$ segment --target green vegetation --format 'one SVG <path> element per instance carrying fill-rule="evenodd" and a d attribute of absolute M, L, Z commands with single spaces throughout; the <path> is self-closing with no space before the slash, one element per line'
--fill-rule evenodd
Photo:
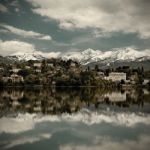
<path fill-rule="evenodd" d="M 109 69 L 101 70 L 98 65 L 96 65 L 92 68 L 88 66 L 89 67 L 85 68 L 79 64 L 79 63 L 72 60 L 65 61 L 60 59 L 48 59 L 50 60 L 36 61 L 32 61 L 32 60 L 25 62 L 15 62 L 11 64 L 7 64 L 1 63 L 0 66 L 0 86 L 24 86 L 28 85 L 33 86 L 33 85 L 54 86 L 87 86 L 112 87 L 117 87 L 119 86 L 128 84 L 129 85 L 142 85 L 143 82 L 145 77 L 149 80 L 150 79 L 149 72 L 144 72 L 143 66 L 142 68 L 133 69 L 128 66 L 119 67 L 115 69 Z M 108 77 L 111 72 L 125 73 L 126 79 L 114 80 L 108 78 Z M 149 86 L 149 83 L 146 83 L 147 86 Z M 130 83 L 126 83 L 129 82 L 130 80 Z"/>

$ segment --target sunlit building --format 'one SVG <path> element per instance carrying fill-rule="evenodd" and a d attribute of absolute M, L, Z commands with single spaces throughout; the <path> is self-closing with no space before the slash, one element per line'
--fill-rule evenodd
<path fill-rule="evenodd" d="M 105 79 L 114 81 L 115 82 L 123 80 L 126 81 L 126 73 L 120 72 L 113 72 L 109 73 L 109 76 L 107 77 L 105 77 Z"/>

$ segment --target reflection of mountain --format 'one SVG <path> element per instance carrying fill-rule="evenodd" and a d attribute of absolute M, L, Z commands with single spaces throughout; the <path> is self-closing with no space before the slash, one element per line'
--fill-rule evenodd
<path fill-rule="evenodd" d="M 108 106 L 125 107 L 131 107 L 131 109 L 133 105 L 141 106 L 145 103 L 149 103 L 149 99 L 150 93 L 145 88 L 143 92 L 142 88 L 137 91 L 135 90 L 123 91 L 116 91 L 118 90 L 113 91 L 104 89 L 93 88 L 89 88 L 73 89 L 70 88 L 66 89 L 36 89 L 31 91 L 30 89 L 28 90 L 5 90 L 0 92 L 0 111 L 3 112 L 7 107 L 8 112 L 14 110 L 16 111 L 35 112 L 47 113 L 54 114 L 66 112 L 70 113 L 79 111 L 82 108 L 90 108 L 94 106 L 97 109 L 102 106 L 104 105 L 108 107 Z"/>

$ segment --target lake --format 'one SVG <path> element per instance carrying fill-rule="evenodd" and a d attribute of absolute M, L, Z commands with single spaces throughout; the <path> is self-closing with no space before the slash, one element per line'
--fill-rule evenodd
<path fill-rule="evenodd" d="M 26 150 L 30 149 L 43 150 L 102 150 L 149 150 L 150 142 L 150 91 L 147 89 L 142 89 L 140 88 L 124 90 L 116 89 L 103 89 L 94 87 L 70 88 L 63 87 L 55 88 L 25 87 L 27 88 L 14 88 L 0 89 L 0 149 L 2 150 L 6 149 L 15 150 Z"/>

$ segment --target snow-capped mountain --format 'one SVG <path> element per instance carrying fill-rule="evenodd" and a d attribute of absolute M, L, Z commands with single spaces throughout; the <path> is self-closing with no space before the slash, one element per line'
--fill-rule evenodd
<path fill-rule="evenodd" d="M 41 55 L 34 53 L 21 53 L 19 54 L 13 55 L 6 57 L 13 60 L 17 60 L 21 61 L 24 60 L 22 61 L 36 60 L 41 60 L 46 58 Z"/>
<path fill-rule="evenodd" d="M 131 48 L 125 48 L 121 49 L 115 49 L 111 51 L 104 51 L 89 49 L 83 51 L 75 52 L 68 52 L 64 53 L 58 52 L 53 52 L 47 53 L 36 51 L 32 53 L 17 53 L 13 55 L 9 56 L 9 59 L 13 58 L 14 59 L 22 60 L 26 61 L 31 60 L 40 60 L 50 58 L 62 58 L 63 60 L 67 60 L 71 59 L 79 62 L 83 65 L 87 65 L 93 63 L 101 63 L 105 65 L 109 65 L 110 63 L 119 62 L 128 62 L 139 61 L 137 62 L 143 61 L 150 60 L 150 50 L 145 50 L 139 51 L 135 49 Z"/>
<path fill-rule="evenodd" d="M 115 49 L 111 51 L 105 51 L 105 52 L 98 50 L 88 49 L 81 52 L 73 52 L 67 53 L 63 55 L 62 56 L 63 59 L 71 59 L 79 61 L 82 64 L 86 65 L 92 63 L 98 62 L 105 63 L 110 63 L 118 61 L 129 61 L 127 62 L 134 61 L 141 61 L 150 60 L 150 50 L 139 51 L 131 48 L 126 48 L 122 49 Z"/>
<path fill-rule="evenodd" d="M 35 51 L 31 53 L 24 53 L 20 52 L 13 54 L 9 56 L 6 57 L 13 60 L 25 61 L 34 60 L 41 60 L 51 58 L 53 58 L 51 57 L 56 58 L 59 54 L 59 52 L 55 53 L 54 52 L 48 53 L 44 53 L 39 51 Z"/>

